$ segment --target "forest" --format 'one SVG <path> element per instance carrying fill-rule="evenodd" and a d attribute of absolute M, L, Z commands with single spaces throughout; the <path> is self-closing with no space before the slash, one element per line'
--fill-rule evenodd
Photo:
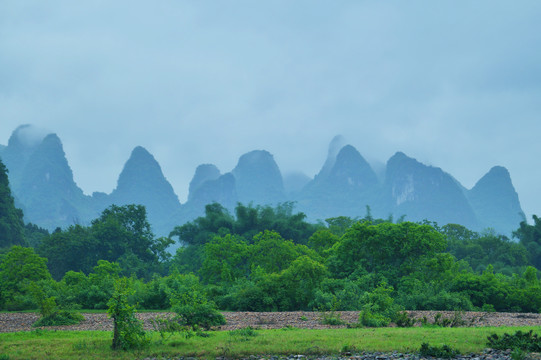
<path fill-rule="evenodd" d="M 64 229 L 58 228 L 51 233 L 32 224 L 24 224 L 22 211 L 15 208 L 4 165 L 0 162 L 0 310 L 16 311 L 39 308 L 40 297 L 52 298 L 59 307 L 67 309 L 106 309 L 118 279 L 124 278 L 132 289 L 129 301 L 140 309 L 170 309 L 180 294 L 189 294 L 222 310 L 247 311 L 336 310 L 361 310 L 375 296 L 386 296 L 404 310 L 435 310 L 541 312 L 541 285 L 538 278 L 541 267 L 541 220 L 533 215 L 533 225 L 523 221 L 510 239 L 491 230 L 475 232 L 456 224 L 439 225 L 427 220 L 417 223 L 392 218 L 374 219 L 368 206 L 362 218 L 337 217 L 310 224 L 303 213 L 295 212 L 295 203 L 283 203 L 275 207 L 238 204 L 233 214 L 217 203 L 206 205 L 204 216 L 174 228 L 168 237 L 155 237 L 142 205 L 111 205 L 87 226 L 76 224 Z M 176 242 L 181 245 L 173 255 L 167 251 L 168 246 Z"/>

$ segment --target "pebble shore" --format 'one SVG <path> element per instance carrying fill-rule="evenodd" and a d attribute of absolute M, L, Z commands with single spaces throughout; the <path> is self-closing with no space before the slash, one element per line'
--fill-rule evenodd
<path fill-rule="evenodd" d="M 435 360 L 440 358 L 428 357 L 424 357 L 417 354 L 413 354 L 394 352 L 390 353 L 372 352 L 361 352 L 356 354 L 349 353 L 341 354 L 337 356 L 309 355 L 270 356 L 253 355 L 241 360 Z M 469 354 L 456 356 L 452 359 L 465 360 L 514 360 L 509 350 L 505 351 L 499 351 L 488 349 L 480 354 Z M 522 360 L 537 360 L 541 359 L 541 354 L 529 354 Z M 188 357 L 180 357 L 166 360 L 197 360 L 199 359 Z M 143 360 L 165 360 L 156 358 L 146 358 Z M 229 360 L 226 358 L 217 358 L 217 360 Z"/>
<path fill-rule="evenodd" d="M 321 314 L 317 312 L 307 312 L 300 311 L 296 312 L 224 312 L 227 323 L 218 330 L 232 330 L 249 326 L 261 329 L 277 329 L 290 326 L 291 327 L 310 329 L 339 328 L 347 325 L 330 326 L 321 324 Z M 531 313 L 503 313 L 465 312 L 460 315 L 465 322 L 465 326 L 541 326 L 541 314 Z M 33 331 L 32 324 L 40 318 L 38 313 L 0 313 L 0 332 Z M 112 320 L 104 313 L 82 313 L 86 320 L 79 324 L 70 326 L 49 327 L 46 329 L 57 330 L 95 330 L 112 331 L 113 327 Z M 455 312 L 443 311 L 408 311 L 411 317 L 418 319 L 425 317 L 431 322 L 438 313 L 444 317 L 449 318 L 453 316 Z M 139 319 L 143 320 L 146 329 L 152 330 L 151 319 L 160 316 L 172 316 L 173 314 L 164 312 L 156 313 L 152 312 L 136 313 Z M 359 311 L 340 311 L 335 313 L 346 323 L 354 323 L 358 321 Z"/>

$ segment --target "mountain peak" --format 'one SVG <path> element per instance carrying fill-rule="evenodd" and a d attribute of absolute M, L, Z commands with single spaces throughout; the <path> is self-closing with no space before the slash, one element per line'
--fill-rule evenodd
<path fill-rule="evenodd" d="M 157 233 L 165 234 L 170 231 L 168 222 L 171 216 L 179 211 L 180 207 L 180 203 L 171 185 L 165 177 L 158 162 L 145 148 L 137 145 L 133 150 L 120 175 L 119 176 L 116 189 L 110 194 L 110 202 L 119 205 L 134 204 L 140 204 L 145 206 L 147 210 L 149 220 Z"/>
<path fill-rule="evenodd" d="M 427 219 L 441 223 L 458 223 L 473 229 L 477 229 L 479 225 L 476 216 L 461 187 L 453 177 L 439 168 L 425 165 L 401 152 L 397 152 L 387 162 L 384 190 L 388 202 L 387 205 L 396 216 L 407 215 L 407 218 L 413 221 L 420 221 Z"/>
<path fill-rule="evenodd" d="M 16 128 L 13 132 L 8 141 L 8 146 L 16 148 L 33 148 L 39 145 L 48 134 L 46 130 L 42 129 L 30 124 L 25 124 Z"/>
<path fill-rule="evenodd" d="M 497 231 L 501 233 L 508 234 L 518 226 L 516 225 L 525 218 L 521 208 L 518 196 L 512 183 L 510 175 L 507 169 L 501 166 L 495 166 L 489 170 L 489 172 L 483 176 L 467 194 L 473 208 L 483 225 L 492 227 Z"/>
<path fill-rule="evenodd" d="M 358 190 L 366 190 L 367 188 L 377 184 L 378 182 L 376 175 L 368 163 L 357 150 L 356 148 L 351 145 L 345 145 L 339 152 L 336 157 L 335 163 L 328 174 L 329 181 L 333 182 L 335 186 L 339 186 L 341 188 L 348 187 L 352 187 Z"/>
<path fill-rule="evenodd" d="M 319 173 L 318 172 L 317 177 L 325 177 L 330 171 L 336 162 L 336 158 L 341 149 L 346 145 L 346 139 L 341 135 L 336 135 L 331 141 L 328 148 L 328 154 L 325 162 Z"/>
<path fill-rule="evenodd" d="M 285 200 L 285 192 L 281 173 L 272 155 L 268 151 L 262 150 L 255 150 L 242 155 L 239 159 L 238 163 L 232 172 L 236 180 L 237 190 L 239 201 L 247 203 L 252 201 L 256 204 L 275 204 Z"/>
<path fill-rule="evenodd" d="M 189 191 L 188 200 L 192 199 L 194 195 L 198 188 L 208 181 L 212 181 L 218 179 L 221 174 L 219 170 L 215 165 L 211 164 L 202 164 L 197 167 L 194 175 L 189 185 Z"/>
<path fill-rule="evenodd" d="M 122 192 L 141 187 L 146 188 L 146 184 L 153 183 L 157 181 L 162 184 L 167 181 L 163 174 L 159 163 L 155 160 L 154 156 L 141 146 L 137 146 L 132 151 L 130 157 L 127 162 L 126 162 L 120 175 L 119 175 L 117 187 L 113 192 Z"/>

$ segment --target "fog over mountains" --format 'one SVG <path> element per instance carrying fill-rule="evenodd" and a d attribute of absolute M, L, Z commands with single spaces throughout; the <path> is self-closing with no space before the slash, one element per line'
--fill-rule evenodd
<path fill-rule="evenodd" d="M 509 172 L 503 167 L 495 166 L 470 189 L 466 189 L 452 176 L 439 168 L 425 165 L 401 152 L 396 153 L 388 160 L 383 173 L 377 173 L 354 147 L 345 143 L 341 137 L 334 138 L 330 145 L 327 159 L 322 159 L 322 169 L 313 179 L 299 172 L 283 177 L 271 153 L 264 150 L 254 150 L 241 156 L 235 168 L 223 174 L 214 164 L 203 164 L 197 167 L 190 183 L 187 203 L 181 204 L 154 157 L 144 147 L 135 147 L 120 173 L 116 188 L 109 194 L 96 192 L 88 197 L 75 183 L 60 140 L 55 134 L 36 136 L 28 124 L 14 130 L 6 146 L 0 144 L 0 156 L 8 169 L 10 182 L 17 206 L 23 209 L 27 221 L 52 230 L 57 227 L 65 227 L 78 223 L 86 225 L 111 204 L 121 205 L 134 203 L 146 206 L 149 219 L 157 236 L 167 235 L 174 228 L 203 214 L 205 205 L 216 201 L 232 211 L 238 202 L 256 205 L 274 205 L 287 201 L 295 201 L 295 210 L 304 212 L 311 222 L 337 216 L 363 217 L 369 206 L 374 217 L 421 221 L 425 219 L 441 224 L 458 223 L 476 231 L 489 227 L 509 236 L 524 218 L 518 196 L 513 186 Z"/>

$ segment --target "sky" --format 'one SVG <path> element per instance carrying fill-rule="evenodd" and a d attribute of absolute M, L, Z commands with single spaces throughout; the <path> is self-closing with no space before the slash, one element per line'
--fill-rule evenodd
<path fill-rule="evenodd" d="M 277 0 L 269 1 L 138 1 L 4 0 L 0 2 L 0 144 L 6 145 L 12 132 L 21 124 L 31 124 L 60 136 L 76 182 L 88 195 L 95 191 L 111 192 L 133 148 L 141 145 L 153 154 L 182 202 L 186 201 L 189 183 L 198 164 L 213 163 L 224 173 L 233 169 L 242 153 L 262 149 L 272 153 L 283 174 L 298 170 L 313 177 L 325 162 L 328 145 L 334 136 L 340 134 L 370 162 L 383 164 L 398 150 L 426 164 L 442 168 L 469 189 L 496 164 L 507 167 L 526 215 L 541 214 L 541 2 L 536 0 L 416 1 Z"/>

